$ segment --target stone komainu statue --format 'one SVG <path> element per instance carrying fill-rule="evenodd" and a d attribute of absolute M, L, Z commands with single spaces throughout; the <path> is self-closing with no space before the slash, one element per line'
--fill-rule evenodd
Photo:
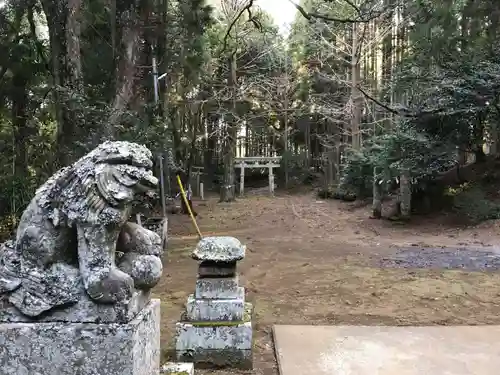
<path fill-rule="evenodd" d="M 4 243 L 0 250 L 0 313 L 9 309 L 33 319 L 85 299 L 99 305 L 127 303 L 137 291 L 147 291 L 159 281 L 162 273 L 161 257 L 163 250 L 160 237 L 155 233 L 128 221 L 133 203 L 136 198 L 156 188 L 158 183 L 152 172 L 152 154 L 145 146 L 127 142 L 105 142 L 72 165 L 60 170 L 39 188 L 21 218 L 15 240 Z"/>

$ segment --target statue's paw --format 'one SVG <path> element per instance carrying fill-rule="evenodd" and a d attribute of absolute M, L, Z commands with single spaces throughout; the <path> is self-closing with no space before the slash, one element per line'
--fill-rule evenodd
<path fill-rule="evenodd" d="M 131 276 L 117 268 L 111 268 L 109 271 L 104 273 L 90 276 L 90 280 L 87 288 L 87 292 L 92 299 L 100 303 L 115 303 L 129 300 L 132 297 L 134 289 L 134 281 Z"/>
<path fill-rule="evenodd" d="M 136 243 L 136 247 L 135 252 L 142 254 L 148 255 L 152 255 L 161 256 L 161 250 L 162 240 L 158 234 L 150 230 L 144 228 L 140 228 L 143 230 L 137 232 Z"/>
<path fill-rule="evenodd" d="M 124 253 L 131 252 L 147 255 L 161 256 L 163 252 L 161 237 L 156 233 L 140 226 L 134 223 L 127 223 L 127 225 L 122 232 L 117 246 L 117 250 Z"/>
<path fill-rule="evenodd" d="M 147 246 L 148 247 L 147 254 L 156 256 L 157 257 L 161 257 L 163 253 L 163 243 L 162 238 L 156 233 L 151 231 L 150 230 L 148 234 L 149 236 L 149 240 Z"/>
<path fill-rule="evenodd" d="M 122 257 L 118 267 L 123 271 L 130 275 L 134 280 L 135 287 L 144 290 L 149 290 L 157 284 L 161 277 L 163 269 L 161 259 L 153 255 L 143 255 L 135 253 L 128 253 Z"/>

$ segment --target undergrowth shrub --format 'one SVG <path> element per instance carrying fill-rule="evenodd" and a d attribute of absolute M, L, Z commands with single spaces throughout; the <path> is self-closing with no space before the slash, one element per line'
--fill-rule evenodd
<path fill-rule="evenodd" d="M 16 228 L 22 213 L 34 194 L 36 187 L 36 181 L 32 178 L 22 178 L 7 175 L 0 177 L 0 243 L 12 236 Z"/>
<path fill-rule="evenodd" d="M 343 191 L 338 188 L 335 186 L 331 186 L 327 188 L 322 188 L 318 190 L 317 194 L 318 198 L 323 199 L 334 199 L 346 201 L 351 202 L 351 201 L 355 201 L 357 197 L 355 193 L 353 192 L 347 191 Z"/>
<path fill-rule="evenodd" d="M 473 185 L 465 183 L 456 188 L 448 190 L 447 195 L 453 196 L 452 211 L 460 217 L 466 219 L 468 223 L 475 224 L 487 220 L 500 219 L 500 204 L 497 202 L 490 199 L 489 198 L 486 191 L 479 185 Z"/>
<path fill-rule="evenodd" d="M 283 186 L 285 179 L 285 168 L 289 168 L 288 169 L 289 184 L 293 185 L 294 183 L 298 185 L 303 184 L 307 185 L 311 185 L 316 179 L 316 177 L 306 165 L 306 154 L 304 153 L 295 154 L 290 151 L 283 153 L 281 161 L 281 165 L 279 169 L 275 171 L 277 177 Z"/>

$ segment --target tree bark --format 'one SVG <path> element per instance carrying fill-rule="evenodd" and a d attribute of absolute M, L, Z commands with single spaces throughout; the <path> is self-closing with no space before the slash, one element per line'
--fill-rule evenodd
<path fill-rule="evenodd" d="M 217 136 L 215 130 L 219 119 L 218 115 L 214 114 L 209 114 L 206 121 L 207 134 L 206 145 L 204 153 L 204 184 L 206 189 L 209 189 L 213 187 L 213 177 L 216 173 L 215 156 Z"/>
<path fill-rule="evenodd" d="M 57 123 L 57 135 L 55 160 L 49 163 L 55 172 L 59 166 L 64 166 L 69 164 L 70 160 L 67 150 L 67 146 L 70 142 L 72 124 L 65 123 L 65 106 L 62 93 L 59 88 L 64 87 L 66 74 L 64 66 L 65 64 L 65 32 L 64 28 L 66 23 L 66 9 L 62 1 L 42 0 L 42 6 L 47 20 L 51 53 L 52 85 L 54 88 L 53 94 Z"/>
<path fill-rule="evenodd" d="M 410 174 L 408 169 L 403 169 L 400 174 L 400 201 L 401 219 L 409 219 L 411 215 L 411 187 Z"/>
<path fill-rule="evenodd" d="M 14 165 L 16 178 L 24 178 L 28 176 L 28 168 L 29 162 L 28 147 L 29 139 L 32 134 L 32 130 L 28 123 L 27 119 L 28 93 L 27 89 L 28 83 L 26 78 L 16 73 L 13 78 L 13 87 L 11 91 L 12 111 L 12 123 L 14 131 L 14 137 L 16 148 Z"/>
<path fill-rule="evenodd" d="M 82 83 L 82 71 L 80 47 L 81 23 L 80 17 L 82 4 L 82 0 L 68 0 L 67 5 L 67 11 L 68 11 L 65 30 L 66 42 L 67 63 L 68 75 L 67 77 L 71 87 L 81 93 Z"/>
<path fill-rule="evenodd" d="M 116 83 L 115 96 L 111 108 L 111 113 L 107 122 L 103 126 L 103 135 L 105 139 L 113 139 L 116 135 L 116 127 L 119 123 L 121 117 L 126 110 L 133 97 L 133 90 L 134 86 L 137 60 L 139 55 L 139 26 L 138 22 L 139 18 L 135 4 L 132 4 L 130 8 L 122 13 L 120 17 L 120 23 L 122 27 L 121 40 L 121 53 L 116 72 Z"/>
<path fill-rule="evenodd" d="M 380 184 L 380 177 L 378 173 L 378 169 L 374 167 L 373 174 L 373 190 L 372 213 L 372 218 L 376 219 L 380 219 L 382 216 L 382 184 Z"/>
<path fill-rule="evenodd" d="M 54 89 L 54 102 L 56 110 L 57 128 L 56 155 L 57 163 L 49 163 L 55 167 L 69 165 L 79 155 L 75 151 L 76 141 L 81 139 L 83 123 L 81 112 L 82 86 L 82 72 L 80 47 L 81 25 L 81 16 L 82 0 L 54 1 L 42 0 L 42 6 L 47 19 L 52 60 L 51 65 Z"/>
<path fill-rule="evenodd" d="M 225 120 L 227 122 L 225 135 L 223 141 L 223 155 L 224 175 L 220 190 L 220 202 L 230 202 L 235 200 L 235 179 L 234 162 L 237 130 L 236 115 L 237 94 L 236 89 L 236 74 L 237 70 L 236 61 L 236 54 L 234 51 L 231 55 L 228 61 L 229 67 L 229 74 L 228 81 L 232 94 L 232 105 L 229 113 Z"/>
<path fill-rule="evenodd" d="M 351 68 L 352 69 L 351 76 L 351 85 L 352 115 L 351 120 L 352 148 L 356 150 L 361 150 L 361 121 L 363 100 L 363 96 L 358 87 L 361 79 L 361 71 L 359 55 L 360 51 L 360 45 L 361 41 L 358 32 L 359 25 L 357 23 L 353 23 L 352 28 L 352 45 Z"/>
<path fill-rule="evenodd" d="M 382 42 L 382 74 L 381 78 L 380 87 L 387 87 L 392 77 L 393 67 L 393 52 L 394 48 L 393 43 L 393 31 L 391 25 L 391 29 L 388 33 L 384 38 Z M 389 10 L 384 18 L 384 23 L 380 29 L 383 31 L 387 24 L 392 25 L 393 15 L 393 6 L 396 0 L 383 0 L 384 6 Z M 389 129 L 392 125 L 392 114 L 388 114 L 387 117 L 385 126 Z M 392 89 L 388 96 L 390 96 L 389 100 L 383 98 L 386 102 L 389 101 L 392 106 L 393 98 L 393 94 Z"/>

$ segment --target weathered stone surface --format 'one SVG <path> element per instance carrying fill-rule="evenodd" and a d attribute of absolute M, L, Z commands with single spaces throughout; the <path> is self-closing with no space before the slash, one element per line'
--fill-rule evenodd
<path fill-rule="evenodd" d="M 164 251 L 167 249 L 168 237 L 168 217 L 161 218 L 163 217 L 151 217 L 144 220 L 142 225 L 149 230 L 153 231 L 159 235 L 162 241 L 162 247 Z"/>
<path fill-rule="evenodd" d="M 160 300 L 152 300 L 144 310 L 132 321 L 126 324 L 44 323 L 12 323 L 0 324 L 0 374 L 5 375 L 144 375 L 158 375 L 160 366 Z"/>
<path fill-rule="evenodd" d="M 192 254 L 193 259 L 202 261 L 225 262 L 235 262 L 241 260 L 245 257 L 245 253 L 246 247 L 241 244 L 239 240 L 233 237 L 223 236 L 217 237 L 206 237 L 200 240 Z"/>
<path fill-rule="evenodd" d="M 176 338 L 177 336 L 176 347 L 176 351 L 191 351 L 199 349 L 213 350 L 220 349 L 234 349 L 247 350 L 252 349 L 252 326 L 251 322 L 247 322 L 236 325 L 228 325 L 224 326 L 220 325 L 214 326 L 209 325 L 203 326 L 194 325 L 188 322 L 180 322 L 176 324 Z"/>
<path fill-rule="evenodd" d="M 134 281 L 134 287 L 146 290 L 150 290 L 158 281 L 161 277 L 163 269 L 162 262 L 158 256 L 152 255 L 143 255 L 135 253 L 128 253 L 123 255 L 120 260 L 119 269 L 131 276 Z"/>
<path fill-rule="evenodd" d="M 196 364 L 197 368 L 203 369 L 216 368 L 232 368 L 244 370 L 249 370 L 253 369 L 253 352 L 250 348 L 249 350 L 237 349 L 212 350 L 208 349 L 198 349 L 193 352 L 188 353 L 180 351 L 176 352 L 176 358 L 180 361 L 192 361 Z"/>
<path fill-rule="evenodd" d="M 209 325 L 199 326 L 186 322 L 181 322 L 176 324 L 176 355 L 178 360 L 194 362 L 198 366 L 206 367 L 217 366 L 243 368 L 252 368 L 252 347 L 253 343 L 252 334 L 252 323 L 249 321 L 235 325 Z"/>
<path fill-rule="evenodd" d="M 82 297 L 77 303 L 62 307 L 52 310 L 50 314 L 44 314 L 37 317 L 36 322 L 56 322 L 87 323 L 127 323 L 134 319 L 150 301 L 152 294 L 148 291 L 136 291 L 130 300 L 122 303 L 112 304 L 97 304 L 82 292 Z M 3 298 L 0 295 L 0 322 L 34 322 L 33 318 L 18 313 L 17 309 L 9 302 L 8 298 Z"/>
<path fill-rule="evenodd" d="M 160 374 L 167 375 L 194 375 L 194 364 L 189 362 L 169 362 L 162 366 L 160 370 Z"/>
<path fill-rule="evenodd" d="M 243 320 L 245 309 L 245 297 L 244 288 L 240 286 L 238 293 L 239 295 L 237 299 L 196 299 L 193 294 L 189 296 L 186 305 L 186 316 L 188 320 L 193 321 L 239 321 Z"/>
<path fill-rule="evenodd" d="M 198 278 L 196 282 L 195 297 L 197 299 L 236 299 L 241 297 L 241 291 L 238 284 L 239 280 L 238 275 L 233 277 L 213 278 Z"/>
<path fill-rule="evenodd" d="M 105 142 L 72 165 L 60 170 L 39 188 L 21 218 L 15 240 L 0 246 L 0 309 L 7 309 L 0 316 L 9 316 L 8 322 L 14 313 L 34 320 L 56 311 L 61 315 L 61 311 L 82 301 L 79 307 L 88 306 L 91 310 L 100 308 L 91 306 L 89 299 L 95 304 L 116 305 L 118 310 L 132 298 L 138 290 L 147 291 L 159 281 L 162 271 L 161 257 L 163 250 L 160 236 L 134 223 L 127 222 L 133 205 L 137 198 L 157 187 L 158 180 L 152 174 L 152 154 L 145 146 L 127 142 Z M 117 310 L 116 316 L 124 315 Z M 74 317 L 67 319 L 73 321 Z"/>
<path fill-rule="evenodd" d="M 225 263 L 227 262 L 222 262 L 202 261 L 199 266 L 198 271 L 198 277 L 230 277 L 236 275 L 236 270 L 237 262 L 233 262 Z"/>

